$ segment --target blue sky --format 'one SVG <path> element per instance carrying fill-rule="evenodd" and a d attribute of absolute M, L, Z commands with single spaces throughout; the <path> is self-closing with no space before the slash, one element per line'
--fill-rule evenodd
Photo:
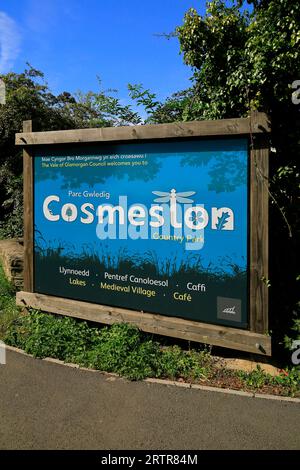
<path fill-rule="evenodd" d="M 168 33 L 181 24 L 185 12 L 191 7 L 196 7 L 201 14 L 205 12 L 205 1 L 201 0 L 43 0 L 0 0 L 0 73 L 5 73 L 12 70 L 18 72 L 24 71 L 26 61 L 44 72 L 51 89 L 55 92 L 65 90 L 73 92 L 79 89 L 85 91 L 97 89 L 97 74 L 102 78 L 103 88 L 115 88 L 119 90 L 119 96 L 125 100 L 127 96 L 127 83 L 141 83 L 159 93 L 159 97 L 163 98 L 176 91 L 189 86 L 190 69 L 184 65 L 182 57 L 179 53 L 179 45 L 176 39 L 167 40 L 161 37 L 156 37 L 155 33 Z"/>

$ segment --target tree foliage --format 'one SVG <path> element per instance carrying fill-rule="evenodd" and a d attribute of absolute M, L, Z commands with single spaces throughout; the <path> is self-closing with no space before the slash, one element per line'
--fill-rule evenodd
<path fill-rule="evenodd" d="M 269 182 L 270 198 L 270 253 L 271 313 L 273 333 L 282 339 L 282 333 L 290 322 L 292 314 L 299 315 L 298 288 L 296 277 L 299 272 L 296 255 L 299 235 L 299 199 L 300 193 L 299 176 L 300 106 L 292 103 L 292 83 L 300 78 L 300 3 L 287 0 L 233 0 L 229 7 L 224 0 L 213 0 L 207 4 L 206 16 L 200 16 L 195 9 L 190 9 L 186 14 L 182 24 L 176 31 L 184 61 L 193 71 L 190 88 L 172 96 L 163 103 L 156 104 L 147 120 L 152 123 L 200 119 L 218 119 L 248 116 L 252 110 L 265 111 L 269 117 L 272 129 L 270 144 L 270 178 Z M 246 8 L 248 3 L 252 8 Z"/>
<path fill-rule="evenodd" d="M 0 76 L 6 85 L 6 105 L 0 105 L 0 183 L 1 187 L 0 200 L 0 236 L 21 236 L 23 228 L 22 224 L 23 216 L 22 193 L 22 156 L 20 150 L 14 145 L 15 133 L 22 131 L 22 121 L 32 119 L 34 123 L 34 130 L 39 131 L 94 127 L 103 127 L 133 124 L 140 124 L 141 118 L 127 105 L 122 105 L 119 99 L 114 96 L 114 90 L 102 90 L 85 93 L 79 92 L 74 96 L 66 91 L 56 96 L 50 91 L 42 72 L 33 68 L 28 63 L 28 68 L 22 73 L 18 74 L 13 72 Z"/>
<path fill-rule="evenodd" d="M 270 217 L 270 266 L 272 330 L 276 333 L 285 329 L 290 320 L 293 311 L 297 314 L 298 287 L 296 277 L 299 272 L 295 255 L 299 233 L 299 174 L 298 157 L 300 138 L 300 107 L 292 103 L 292 82 L 300 77 L 299 47 L 300 43 L 300 3 L 287 0 L 251 1 L 254 8 L 252 12 L 240 9 L 243 2 L 234 2 L 230 8 L 222 0 L 215 0 L 209 3 L 206 17 L 200 17 L 195 10 L 190 10 L 186 15 L 182 26 L 177 29 L 178 36 L 185 63 L 193 67 L 194 97 L 189 108 L 184 110 L 183 119 L 209 119 L 247 116 L 253 110 L 265 111 L 269 116 L 272 129 L 270 145 L 272 151 L 270 157 L 270 170 L 271 174 L 269 184 L 271 198 Z"/>

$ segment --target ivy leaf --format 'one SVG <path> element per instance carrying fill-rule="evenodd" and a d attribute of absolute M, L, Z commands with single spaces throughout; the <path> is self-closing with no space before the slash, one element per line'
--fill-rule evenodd
<path fill-rule="evenodd" d="M 217 220 L 216 229 L 218 230 L 223 230 L 225 225 L 227 223 L 230 216 L 231 215 L 227 212 L 223 212 L 221 216 L 217 218 L 219 219 Z"/>

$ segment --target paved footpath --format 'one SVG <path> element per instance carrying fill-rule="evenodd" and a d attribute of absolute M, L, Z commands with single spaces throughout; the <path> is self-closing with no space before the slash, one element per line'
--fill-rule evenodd
<path fill-rule="evenodd" d="M 255 398 L 142 382 L 130 382 L 117 378 L 31 358 L 8 350 L 6 366 L 0 366 L 0 449 L 153 449 L 161 450 L 168 449 L 300 449 L 300 404 Z"/>

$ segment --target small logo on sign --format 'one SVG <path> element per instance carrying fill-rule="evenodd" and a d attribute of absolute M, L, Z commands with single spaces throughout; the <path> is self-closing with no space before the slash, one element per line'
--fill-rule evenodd
<path fill-rule="evenodd" d="M 229 307 L 224 309 L 223 312 L 224 313 L 235 315 L 236 314 L 235 310 L 235 306 L 231 307 Z"/>
<path fill-rule="evenodd" d="M 219 319 L 236 322 L 242 322 L 242 303 L 241 299 L 232 298 L 224 297 L 217 297 L 217 318 Z"/>

